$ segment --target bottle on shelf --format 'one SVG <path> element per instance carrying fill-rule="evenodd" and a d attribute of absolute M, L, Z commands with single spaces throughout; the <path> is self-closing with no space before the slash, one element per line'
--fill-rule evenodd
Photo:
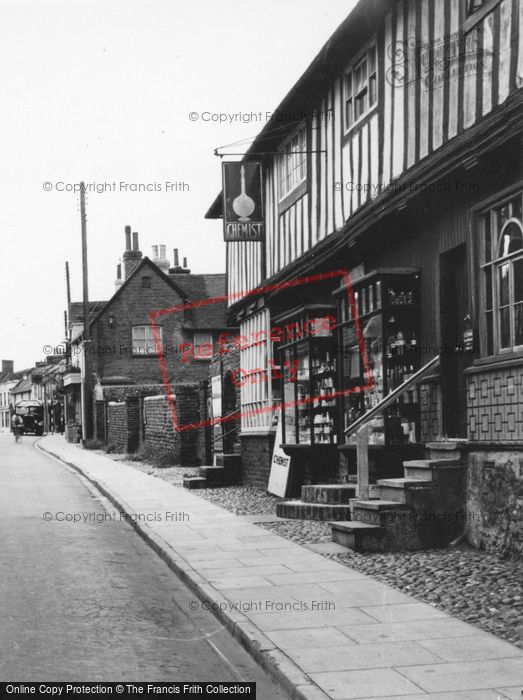
<path fill-rule="evenodd" d="M 403 355 L 405 354 L 405 350 L 406 344 L 404 335 L 402 331 L 400 330 L 397 335 L 396 338 L 396 353 L 399 355 Z"/>

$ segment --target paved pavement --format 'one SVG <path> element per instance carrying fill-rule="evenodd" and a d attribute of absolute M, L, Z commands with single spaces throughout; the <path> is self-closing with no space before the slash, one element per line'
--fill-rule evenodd
<path fill-rule="evenodd" d="M 96 681 L 131 682 L 256 681 L 261 699 L 288 698 L 217 620 L 192 602 L 195 596 L 136 533 L 107 500 L 85 479 L 63 464 L 35 449 L 36 438 L 25 436 L 19 444 L 14 444 L 13 435 L 0 433 L 0 679 L 5 682 Z"/>
<path fill-rule="evenodd" d="M 193 590 L 203 605 L 214 609 L 215 614 L 268 670 L 290 689 L 296 698 L 350 700 L 369 698 L 404 700 L 488 700 L 521 698 L 523 686 L 523 652 L 516 647 L 375 580 L 246 521 L 180 487 L 173 486 L 102 455 L 94 454 L 65 442 L 62 437 L 49 436 L 40 441 L 39 446 L 72 465 L 98 486 L 114 503 L 136 521 L 136 528 Z"/>

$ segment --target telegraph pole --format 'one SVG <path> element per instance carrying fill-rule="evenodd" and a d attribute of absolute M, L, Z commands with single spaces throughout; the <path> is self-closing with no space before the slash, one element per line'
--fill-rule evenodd
<path fill-rule="evenodd" d="M 82 400 L 82 438 L 84 442 L 88 439 L 92 437 L 92 398 L 90 368 L 90 341 L 88 279 L 87 233 L 86 218 L 85 187 L 85 183 L 81 181 L 80 186 L 81 239 L 82 241 L 82 269 L 83 291 L 83 368 Z"/>
<path fill-rule="evenodd" d="M 68 331 L 68 324 L 70 311 L 71 301 L 70 276 L 69 266 L 69 262 L 67 260 L 65 263 L 66 289 L 67 297 L 67 307 L 65 312 L 64 310 L 64 323 L 65 333 L 64 337 L 66 342 L 71 341 L 70 335 Z"/>

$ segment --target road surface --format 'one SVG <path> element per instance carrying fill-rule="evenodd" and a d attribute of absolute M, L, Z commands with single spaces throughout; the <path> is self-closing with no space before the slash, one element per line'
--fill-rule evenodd
<path fill-rule="evenodd" d="M 38 437 L 24 436 L 18 445 L 9 432 L 0 434 L 0 679 L 7 682 L 35 681 L 178 682 L 211 681 L 256 681 L 258 698 L 264 700 L 287 697 L 260 668 L 210 613 L 201 609 L 193 610 L 195 595 L 189 590 L 126 522 L 103 519 L 115 510 L 85 479 L 72 470 L 37 450 Z M 89 521 L 73 522 L 64 520 L 66 514 L 95 514 Z"/>

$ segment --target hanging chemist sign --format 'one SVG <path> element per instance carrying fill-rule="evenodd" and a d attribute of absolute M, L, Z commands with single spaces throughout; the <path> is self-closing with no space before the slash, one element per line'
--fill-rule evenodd
<path fill-rule="evenodd" d="M 264 228 L 262 202 L 261 164 L 256 162 L 222 162 L 224 238 L 225 241 L 264 241 Z"/>

